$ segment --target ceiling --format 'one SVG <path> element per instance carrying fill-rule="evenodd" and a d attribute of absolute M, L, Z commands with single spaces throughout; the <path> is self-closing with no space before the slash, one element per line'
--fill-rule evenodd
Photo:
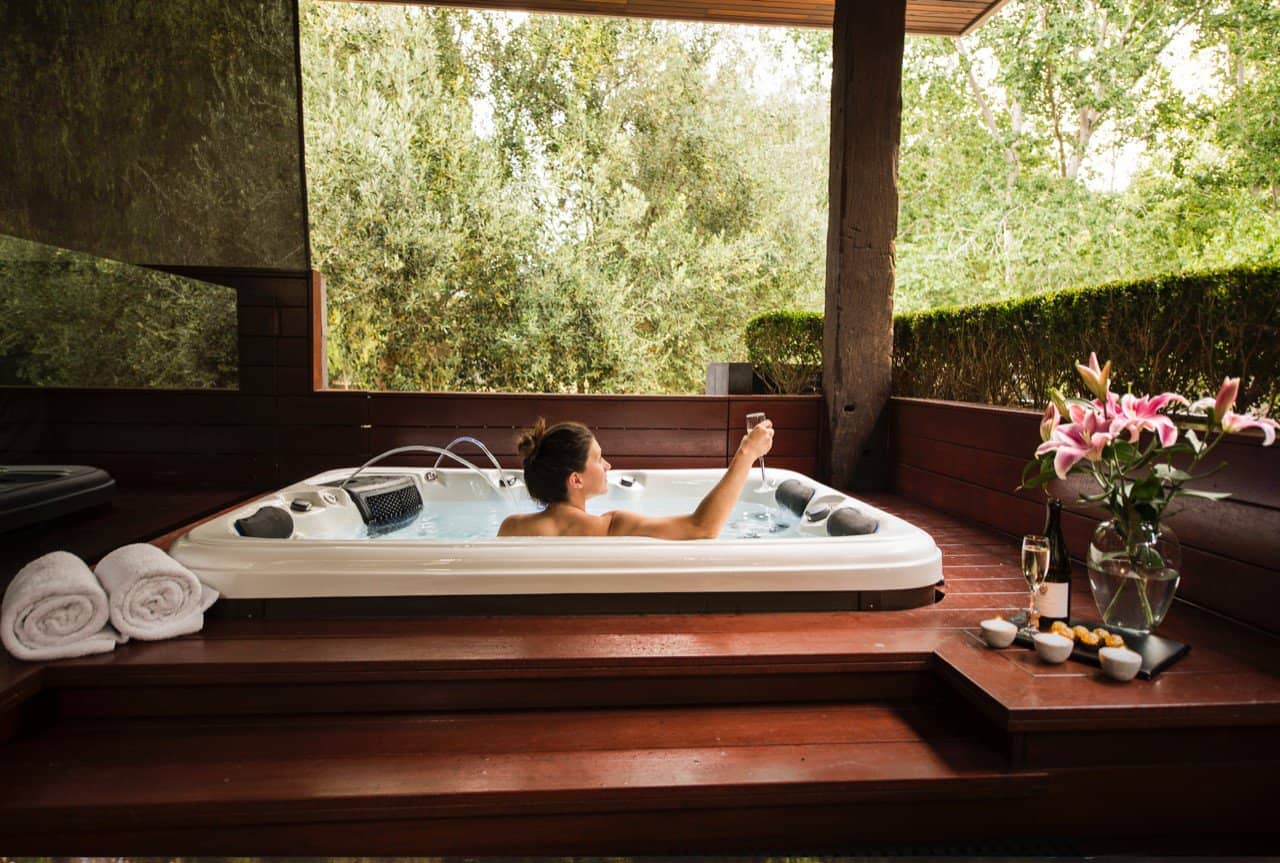
<path fill-rule="evenodd" d="M 737 23 L 822 28 L 832 27 L 834 0 L 452 0 L 433 5 L 573 14 L 685 20 L 719 23 Z M 961 36 L 973 30 L 1002 5 L 1006 0 L 907 0 L 906 27 L 908 34 L 920 35 Z M 884 0 L 848 0 L 857 3 L 882 2 Z"/>

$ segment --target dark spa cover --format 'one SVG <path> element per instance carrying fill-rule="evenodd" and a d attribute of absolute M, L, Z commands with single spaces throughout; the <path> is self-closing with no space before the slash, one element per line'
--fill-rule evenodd
<path fill-rule="evenodd" d="M 0 533 L 48 520 L 72 512 L 102 503 L 112 497 L 116 490 L 115 480 L 107 473 L 99 468 L 80 465 L 0 465 Z"/>

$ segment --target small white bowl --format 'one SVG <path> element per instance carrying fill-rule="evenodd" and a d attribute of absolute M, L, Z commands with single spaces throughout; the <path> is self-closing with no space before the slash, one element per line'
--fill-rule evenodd
<path fill-rule="evenodd" d="M 1017 632 L 1017 627 L 1009 621 L 999 618 L 993 618 L 980 621 L 983 638 L 992 648 L 1007 648 L 1015 639 Z"/>
<path fill-rule="evenodd" d="M 1073 650 L 1074 644 L 1072 640 L 1053 633 L 1038 633 L 1033 638 L 1035 649 L 1042 661 L 1051 664 L 1058 664 L 1067 660 Z"/>
<path fill-rule="evenodd" d="M 1105 647 L 1097 651 L 1103 672 L 1109 677 L 1119 681 L 1130 681 L 1135 677 L 1140 669 L 1142 658 L 1140 654 L 1127 648 L 1119 647 Z"/>

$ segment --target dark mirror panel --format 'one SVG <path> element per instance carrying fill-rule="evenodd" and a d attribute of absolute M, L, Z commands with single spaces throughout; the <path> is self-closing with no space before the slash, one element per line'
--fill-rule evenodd
<path fill-rule="evenodd" d="M 302 270 L 307 264 L 301 168 L 295 10 L 291 0 L 171 0 L 144 4 L 131 0 L 0 0 L 0 168 L 0 233 L 133 263 Z"/>

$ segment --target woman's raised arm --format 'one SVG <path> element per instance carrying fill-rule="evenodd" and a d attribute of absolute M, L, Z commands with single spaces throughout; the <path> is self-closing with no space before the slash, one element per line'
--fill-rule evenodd
<path fill-rule="evenodd" d="M 677 516 L 651 517 L 628 511 L 619 510 L 606 514 L 610 519 L 609 536 L 643 536 L 676 540 L 714 538 L 718 536 L 739 497 L 751 468 L 755 461 L 770 451 L 774 434 L 771 420 L 765 420 L 744 437 L 724 475 L 702 500 L 692 514 Z"/>

